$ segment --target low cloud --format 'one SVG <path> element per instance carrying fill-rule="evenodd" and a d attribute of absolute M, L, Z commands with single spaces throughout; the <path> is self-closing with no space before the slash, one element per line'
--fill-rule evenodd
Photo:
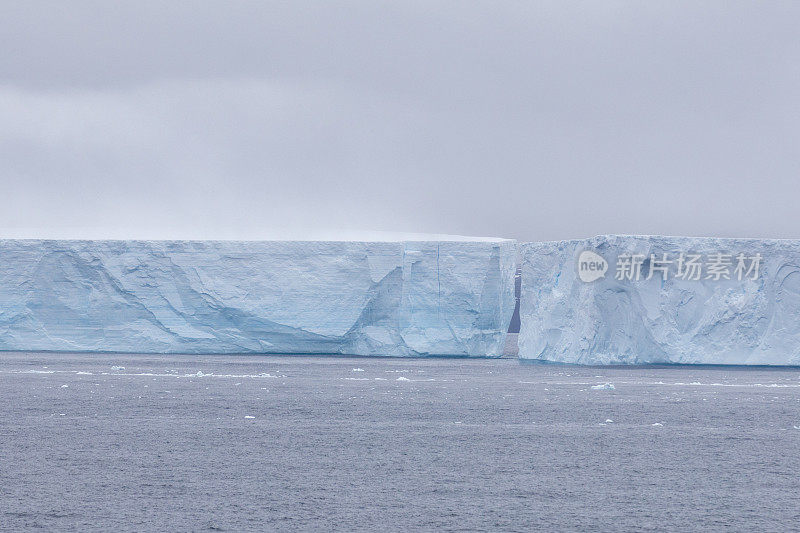
<path fill-rule="evenodd" d="M 233 4 L 224 12 L 179 3 L 118 3 L 103 9 L 75 2 L 69 9 L 29 5 L 4 8 L 8 31 L 0 36 L 0 44 L 10 51 L 0 59 L 0 181 L 6 200 L 0 219 L 3 236 L 202 238 L 308 238 L 380 231 L 503 236 L 527 240 L 549 240 L 615 232 L 702 235 L 796 237 L 800 221 L 795 202 L 800 161 L 796 148 L 800 132 L 800 60 L 792 4 L 669 5 L 544 3 L 533 6 L 427 3 L 382 8 L 366 1 L 334 7 L 323 4 Z"/>

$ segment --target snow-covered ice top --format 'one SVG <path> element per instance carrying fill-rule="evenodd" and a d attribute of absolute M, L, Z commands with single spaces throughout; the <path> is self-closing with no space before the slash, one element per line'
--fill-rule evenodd
<path fill-rule="evenodd" d="M 323 230 L 309 230 L 305 229 L 273 231 L 261 228 L 240 228 L 234 233 L 211 231 L 199 229 L 188 232 L 184 231 L 179 232 L 161 231 L 157 232 L 145 231 L 132 232 L 129 228 L 73 228 L 69 227 L 44 231 L 37 229 L 4 229 L 0 235 L 0 240 L 79 240 L 104 241 L 108 240 L 137 241 L 160 241 L 183 242 L 199 241 L 248 242 L 284 242 L 288 241 L 309 242 L 487 242 L 514 242 L 510 239 L 494 237 L 406 232 Z"/>
<path fill-rule="evenodd" d="M 366 355 L 500 355 L 514 303 L 513 287 L 515 242 L 503 240 L 343 242 L 337 241 L 146 241 L 0 240 L 0 350 L 105 351 L 165 353 L 336 353 Z"/>
<path fill-rule="evenodd" d="M 800 365 L 800 242 L 789 240 L 737 239 L 610 235 L 581 240 L 522 244 L 520 250 L 522 261 L 521 328 L 519 339 L 520 358 L 584 364 L 676 363 L 771 365 Z"/>

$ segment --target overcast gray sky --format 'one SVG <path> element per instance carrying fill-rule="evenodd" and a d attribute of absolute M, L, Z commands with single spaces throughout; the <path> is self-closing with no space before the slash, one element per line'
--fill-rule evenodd
<path fill-rule="evenodd" d="M 527 240 L 549 240 L 615 232 L 731 236 L 800 237 L 800 2 L 434 2 L 137 2 L 0 2 L 0 176 L 4 201 L 0 214 L 2 236 L 216 238 L 302 237 L 367 230 L 501 236 Z"/>

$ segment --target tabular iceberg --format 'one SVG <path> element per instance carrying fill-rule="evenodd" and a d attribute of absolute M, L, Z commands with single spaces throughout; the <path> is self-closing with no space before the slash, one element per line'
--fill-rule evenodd
<path fill-rule="evenodd" d="M 96 241 L 0 240 L 0 350 L 13 350 L 164 353 L 280 353 L 414 356 L 419 355 L 500 356 L 514 305 L 514 274 L 517 245 L 507 240 L 450 242 L 222 241 Z"/>
<path fill-rule="evenodd" d="M 522 275 L 520 353 L 522 359 L 587 364 L 675 363 L 688 364 L 800 365 L 800 242 L 783 240 L 728 239 L 630 236 L 599 236 L 588 240 L 521 244 Z"/>

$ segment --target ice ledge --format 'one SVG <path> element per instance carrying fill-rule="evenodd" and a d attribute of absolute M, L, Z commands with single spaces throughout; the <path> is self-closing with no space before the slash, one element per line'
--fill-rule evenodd
<path fill-rule="evenodd" d="M 626 364 L 649 363 L 767 365 L 800 365 L 800 251 L 800 242 L 792 240 L 606 235 L 589 239 L 524 244 L 520 246 L 522 264 L 521 329 L 519 340 L 520 358 L 583 364 Z M 728 278 L 681 279 L 677 277 L 677 259 L 681 253 L 699 255 L 707 261 L 719 254 L 732 256 Z M 591 251 L 608 263 L 606 274 L 589 282 L 581 280 L 577 264 L 580 253 Z M 745 258 L 761 257 L 758 276 L 738 279 L 732 273 L 740 254 Z M 621 259 L 625 263 L 631 256 L 644 256 L 640 279 L 618 278 L 616 269 Z M 665 258 L 676 261 L 666 266 L 667 274 L 657 267 L 649 280 L 652 257 Z"/>
<path fill-rule="evenodd" d="M 505 240 L 366 242 L 322 241 L 211 241 L 15 240 L 0 240 L 0 350 L 173 353 L 287 353 L 310 354 L 500 356 L 514 304 L 513 283 L 516 243 Z"/>

